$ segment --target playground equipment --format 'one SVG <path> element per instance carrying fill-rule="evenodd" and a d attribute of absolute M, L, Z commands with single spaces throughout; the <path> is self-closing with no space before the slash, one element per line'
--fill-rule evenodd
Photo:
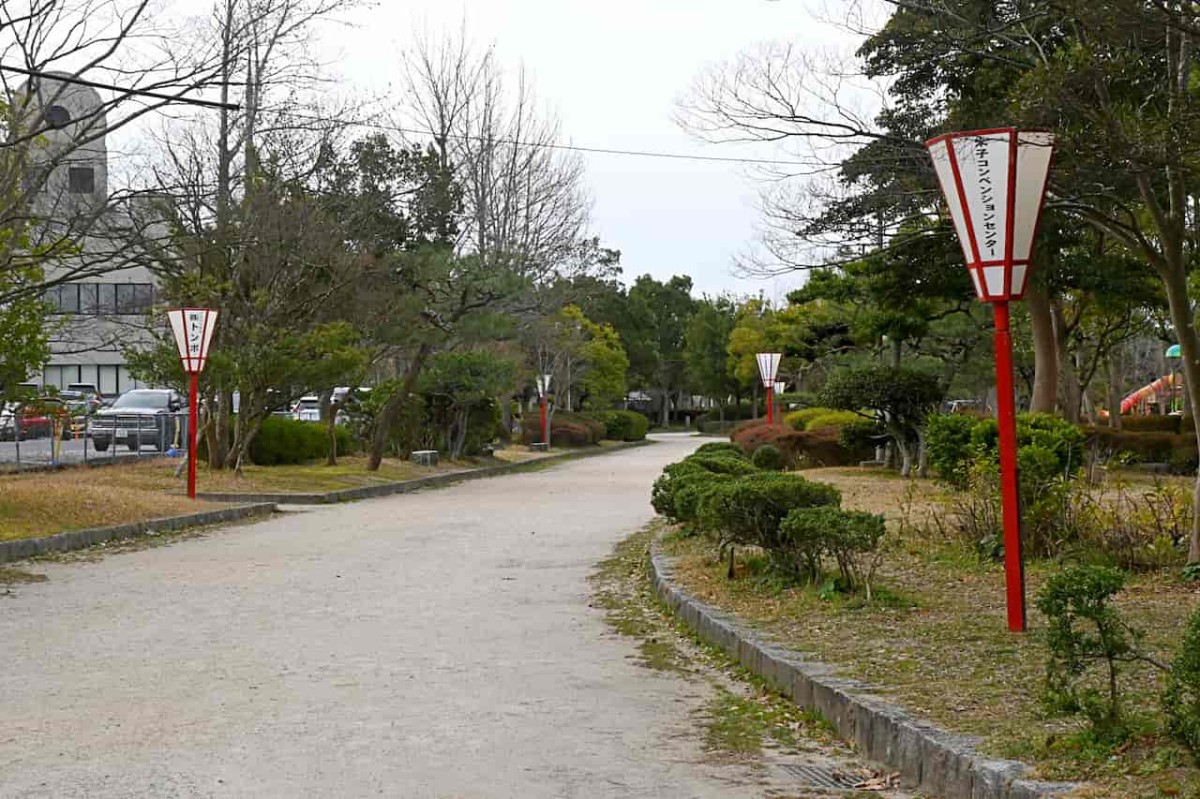
<path fill-rule="evenodd" d="M 1166 404 L 1174 411 L 1178 400 L 1182 399 L 1182 375 L 1178 373 L 1170 373 L 1136 390 L 1125 397 L 1121 402 L 1120 411 L 1123 415 L 1137 412 L 1143 415 L 1149 413 L 1149 406 Z"/>

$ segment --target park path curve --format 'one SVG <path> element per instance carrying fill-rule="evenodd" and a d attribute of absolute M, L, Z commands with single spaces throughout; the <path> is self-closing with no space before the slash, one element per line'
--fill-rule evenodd
<path fill-rule="evenodd" d="M 697 689 L 677 677 L 648 671 L 632 661 L 633 644 L 608 632 L 600 611 L 589 607 L 586 576 L 618 541 L 651 518 L 648 489 L 660 468 L 698 445 L 698 440 L 668 435 L 653 446 L 572 462 L 551 469 L 461 484 L 441 490 L 293 513 L 195 538 L 83 562 L 37 564 L 49 582 L 19 586 L 0 600 L 0 797 L 658 797 L 757 797 L 754 787 L 705 764 L 693 729 Z"/>

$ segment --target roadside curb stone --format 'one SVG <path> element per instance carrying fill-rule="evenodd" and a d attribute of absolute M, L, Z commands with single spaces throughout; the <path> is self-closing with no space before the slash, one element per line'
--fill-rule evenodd
<path fill-rule="evenodd" d="M 56 552 L 64 552 L 81 549 L 103 543 L 165 532 L 177 531 L 185 528 L 232 522 L 270 514 L 277 510 L 275 503 L 256 503 L 210 511 L 158 519 L 122 525 L 65 532 L 49 536 L 0 542 L 0 564 Z"/>
<path fill-rule="evenodd" d="M 408 493 L 425 488 L 438 487 L 464 481 L 513 473 L 537 468 L 541 465 L 622 451 L 635 447 L 648 445 L 654 442 L 645 440 L 634 442 L 622 442 L 608 447 L 560 453 L 534 460 L 439 474 L 407 480 L 339 490 L 323 493 L 227 493 L 197 492 L 197 499 L 219 502 L 243 502 L 303 505 L 333 504 Z"/>
<path fill-rule="evenodd" d="M 861 756 L 900 772 L 903 786 L 949 799 L 1048 799 L 1061 796 L 1080 786 L 1075 784 L 1044 782 L 1025 778 L 1032 769 L 1020 762 L 987 758 L 977 752 L 978 738 L 950 733 L 872 694 L 870 687 L 858 681 L 834 676 L 833 668 L 798 652 L 771 643 L 730 615 L 698 600 L 675 584 L 673 559 L 661 553 L 656 541 L 651 554 L 654 586 L 659 598 L 703 640 L 726 651 L 743 666 L 802 707 L 820 712 L 843 739 L 854 742 Z"/>

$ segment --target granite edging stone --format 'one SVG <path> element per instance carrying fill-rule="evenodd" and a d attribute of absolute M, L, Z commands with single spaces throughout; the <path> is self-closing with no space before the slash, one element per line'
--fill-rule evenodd
<path fill-rule="evenodd" d="M 52 553 L 76 550 L 108 542 L 194 527 L 225 523 L 271 514 L 277 510 L 275 503 L 255 503 L 215 510 L 107 527 L 70 531 L 48 536 L 0 542 L 0 563 L 10 562 Z"/>
<path fill-rule="evenodd" d="M 833 669 L 803 654 L 771 643 L 731 615 L 696 599 L 674 583 L 673 559 L 661 553 L 656 541 L 651 554 L 654 587 L 661 600 L 705 641 L 720 648 L 803 708 L 819 711 L 845 740 L 853 742 L 861 756 L 900 772 L 903 786 L 949 799 L 1053 799 L 1079 787 L 1075 784 L 1046 782 L 1025 778 L 1032 769 L 1020 762 L 990 758 L 976 752 L 977 738 L 950 733 L 872 694 L 870 688 L 860 682 L 835 676 Z"/>

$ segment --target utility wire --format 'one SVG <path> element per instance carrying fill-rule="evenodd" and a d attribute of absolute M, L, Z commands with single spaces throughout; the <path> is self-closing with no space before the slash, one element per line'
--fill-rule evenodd
<path fill-rule="evenodd" d="M 756 158 L 709 156 L 655 151 L 632 150 L 551 143 L 537 143 L 513 139 L 495 138 L 463 134 L 447 134 L 448 138 L 459 140 L 478 141 L 490 141 L 500 144 L 586 153 L 708 162 L 796 166 L 812 166 L 803 162 L 790 160 Z M 433 137 L 430 131 L 372 122 L 350 121 L 348 125 L 420 136 Z M 315 122 L 323 121 L 318 117 L 290 112 L 285 112 L 288 116 Z"/>
<path fill-rule="evenodd" d="M 237 104 L 192 98 L 188 98 L 180 94 L 175 95 L 154 91 L 126 88 L 85 79 L 78 77 L 0 64 L 0 71 L 16 73 L 32 77 L 49 79 L 71 84 L 112 91 L 127 95 L 136 95 L 191 105 L 222 109 L 236 110 L 241 106 Z"/>

